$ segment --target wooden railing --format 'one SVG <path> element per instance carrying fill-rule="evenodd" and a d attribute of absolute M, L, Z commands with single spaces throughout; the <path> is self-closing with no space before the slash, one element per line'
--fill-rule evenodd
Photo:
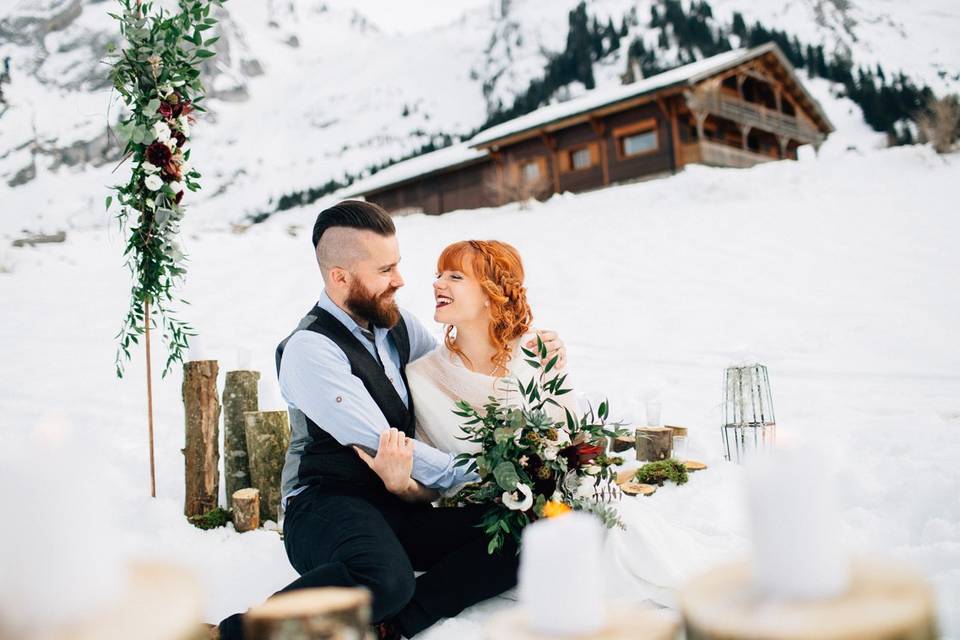
<path fill-rule="evenodd" d="M 737 148 L 720 143 L 708 141 L 697 142 L 681 145 L 681 155 L 683 164 L 689 164 L 696 163 L 714 166 L 742 168 L 749 167 L 759 163 L 776 160 L 771 156 Z"/>
<path fill-rule="evenodd" d="M 806 124 L 797 118 L 763 106 L 715 92 L 692 96 L 688 99 L 691 109 L 705 112 L 779 135 L 785 135 L 801 143 L 814 143 L 822 141 L 824 136 L 817 129 Z"/>

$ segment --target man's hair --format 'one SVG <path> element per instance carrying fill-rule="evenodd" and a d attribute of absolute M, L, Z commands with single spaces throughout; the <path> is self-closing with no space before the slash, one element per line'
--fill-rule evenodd
<path fill-rule="evenodd" d="M 329 228 L 340 227 L 371 231 L 382 236 L 396 235 L 396 229 L 391 217 L 383 208 L 376 204 L 357 200 L 345 200 L 322 211 L 318 215 L 315 222 L 312 235 L 313 246 L 316 250 L 323 235 Z"/>

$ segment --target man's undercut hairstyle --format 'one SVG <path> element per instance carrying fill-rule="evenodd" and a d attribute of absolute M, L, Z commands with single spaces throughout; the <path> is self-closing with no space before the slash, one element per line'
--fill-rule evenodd
<path fill-rule="evenodd" d="M 396 229 L 391 217 L 383 208 L 376 204 L 357 200 L 345 200 L 320 212 L 317 216 L 313 230 L 312 239 L 313 246 L 316 250 L 323 235 L 329 228 L 340 227 L 371 231 L 385 237 L 395 235 Z"/>

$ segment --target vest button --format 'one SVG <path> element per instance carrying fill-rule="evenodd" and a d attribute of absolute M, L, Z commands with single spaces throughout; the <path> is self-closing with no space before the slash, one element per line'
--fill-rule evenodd
<path fill-rule="evenodd" d="M 342 397 L 337 395 L 336 400 L 337 403 L 341 403 L 342 401 Z"/>

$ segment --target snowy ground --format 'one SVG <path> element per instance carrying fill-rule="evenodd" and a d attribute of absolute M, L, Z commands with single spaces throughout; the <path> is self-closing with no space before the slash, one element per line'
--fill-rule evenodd
<path fill-rule="evenodd" d="M 742 531 L 738 467 L 718 461 L 721 377 L 725 366 L 754 358 L 769 366 L 782 441 L 820 445 L 836 471 L 835 486 L 845 522 L 837 536 L 856 551 L 900 559 L 928 575 L 937 590 L 945 636 L 960 638 L 960 298 L 957 293 L 960 157 L 938 157 L 922 146 L 881 150 L 843 102 L 829 102 L 830 115 L 840 130 L 818 157 L 733 171 L 692 166 L 676 177 L 550 200 L 523 212 L 516 207 L 397 219 L 407 286 L 398 294 L 402 304 L 430 323 L 432 264 L 442 248 L 454 239 L 495 237 L 514 243 L 525 257 L 536 324 L 560 330 L 567 342 L 578 390 L 590 398 L 609 395 L 615 415 L 638 420 L 646 397 L 659 396 L 665 422 L 690 426 L 693 454 L 712 465 L 685 487 L 662 490 L 645 504 L 668 521 L 736 542 Z M 121 265 L 122 238 L 115 229 L 73 230 L 66 244 L 19 250 L 0 248 L 0 295 L 6 312 L 0 328 L 0 420 L 0 482 L 8 522 L 0 530 L 0 617 L 22 637 L 94 606 L 119 588 L 118 568 L 125 557 L 157 557 L 192 567 L 206 592 L 205 615 L 210 622 L 258 602 L 295 576 L 274 532 L 197 531 L 183 521 L 182 416 L 179 373 L 155 383 L 159 499 L 148 499 L 143 361 L 139 353 L 122 382 L 113 377 L 114 336 L 120 325 L 130 282 Z M 244 365 L 263 371 L 262 408 L 281 408 L 272 371 L 273 348 L 316 297 L 321 286 L 308 241 L 315 208 L 290 212 L 241 233 L 207 225 L 198 206 L 185 228 L 184 245 L 191 257 L 183 313 L 201 333 L 193 355 L 220 360 L 221 372 Z M 493 602 L 425 633 L 427 640 L 476 637 Z"/>

